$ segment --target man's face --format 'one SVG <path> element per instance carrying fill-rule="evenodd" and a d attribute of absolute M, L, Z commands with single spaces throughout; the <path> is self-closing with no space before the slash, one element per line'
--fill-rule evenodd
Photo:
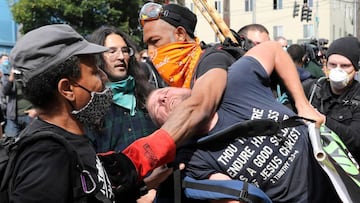
<path fill-rule="evenodd" d="M 328 57 L 327 64 L 327 71 L 331 71 L 330 70 L 338 67 L 339 68 L 345 71 L 349 76 L 349 80 L 351 81 L 354 79 L 355 75 L 355 67 L 354 67 L 349 59 L 341 55 L 337 54 L 332 54 Z"/>
<path fill-rule="evenodd" d="M 106 65 L 105 66 L 105 71 L 109 77 L 110 81 L 117 81 L 125 79 L 128 74 L 128 65 L 130 58 L 130 53 L 125 49 L 129 49 L 129 48 L 124 40 L 120 35 L 114 33 L 107 36 L 104 43 L 104 46 L 109 48 L 109 51 L 108 51 L 103 54 Z"/>
<path fill-rule="evenodd" d="M 4 55 L 0 58 L 0 65 L 6 60 L 8 60 L 8 56 Z"/>
<path fill-rule="evenodd" d="M 166 88 L 157 89 L 150 94 L 147 101 L 147 109 L 151 117 L 158 125 L 162 125 L 167 119 L 170 113 L 183 101 L 188 98 L 191 94 L 191 90 L 187 88 L 166 87 Z"/>
<path fill-rule="evenodd" d="M 164 45 L 174 42 L 176 42 L 176 39 L 175 34 L 176 28 L 164 21 L 160 19 L 158 20 L 148 21 L 144 23 L 143 30 L 143 41 L 147 44 L 149 51 L 150 51 Z"/>
<path fill-rule="evenodd" d="M 247 33 L 247 38 L 251 40 L 254 44 L 255 45 L 259 44 L 266 41 L 269 41 L 270 39 L 269 35 L 265 32 L 261 32 L 257 30 L 249 30 Z"/>

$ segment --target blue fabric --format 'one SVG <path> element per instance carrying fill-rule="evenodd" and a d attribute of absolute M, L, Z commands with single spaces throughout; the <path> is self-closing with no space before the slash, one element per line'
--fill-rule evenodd
<path fill-rule="evenodd" d="M 0 63 L 1 68 L 1 72 L 4 74 L 10 74 L 10 70 L 11 68 L 10 64 L 8 60 L 4 61 L 1 65 Z"/>
<path fill-rule="evenodd" d="M 276 97 L 279 102 L 283 104 L 289 102 L 289 98 L 287 94 L 285 93 L 287 92 L 281 92 L 281 87 L 278 83 L 276 86 L 277 97 Z"/>
<path fill-rule="evenodd" d="M 133 77 L 129 75 L 127 79 L 115 82 L 111 82 L 107 84 L 111 89 L 113 93 L 113 102 L 118 105 L 127 109 L 130 110 L 130 116 L 134 116 L 136 112 L 136 99 L 134 95 L 135 85 L 135 81 Z"/>
<path fill-rule="evenodd" d="M 198 189 L 190 188 L 185 188 L 184 192 L 187 197 L 190 198 L 195 199 L 206 200 L 231 199 L 238 200 L 240 196 L 235 196 L 227 194 L 216 192 L 209 191 L 202 189 L 196 188 Z M 184 181 L 192 183 L 197 183 L 207 185 L 220 186 L 225 188 L 229 188 L 234 190 L 238 190 L 240 194 L 240 190 L 244 187 L 244 181 L 234 180 L 198 180 L 191 178 L 187 176 L 187 177 L 184 178 Z M 262 190 L 251 184 L 248 184 L 248 192 L 249 194 L 257 197 L 263 200 L 263 203 L 273 203 L 270 199 Z"/>
<path fill-rule="evenodd" d="M 13 137 L 17 136 L 20 132 L 22 130 L 30 123 L 33 119 L 27 115 L 23 115 L 25 116 L 17 116 L 16 120 L 8 119 L 7 119 L 5 127 L 5 135 L 8 137 Z"/>
<path fill-rule="evenodd" d="M 300 79 L 300 81 L 303 81 L 312 77 L 311 73 L 307 70 L 303 68 L 297 67 L 297 69 Z"/>

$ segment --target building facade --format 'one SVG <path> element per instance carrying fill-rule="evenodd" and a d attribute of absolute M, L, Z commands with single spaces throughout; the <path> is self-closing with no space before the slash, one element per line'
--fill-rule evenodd
<path fill-rule="evenodd" d="M 14 45 L 17 39 L 17 26 L 15 22 L 13 20 L 12 15 L 10 9 L 10 4 L 11 6 L 14 2 L 15 1 L 8 0 L 0 0 L 0 53 L 10 53 L 10 51 Z"/>
<path fill-rule="evenodd" d="M 270 38 L 274 39 L 278 36 L 283 36 L 287 38 L 290 43 L 299 43 L 313 39 L 317 39 L 321 38 L 328 39 L 329 43 L 338 38 L 349 35 L 358 36 L 357 32 L 358 26 L 358 20 L 359 0 L 292 0 L 275 0 L 271 1 L 267 0 L 207 0 L 215 7 L 231 29 L 238 31 L 242 26 L 253 23 L 262 24 L 267 28 L 270 34 Z M 218 41 L 213 30 L 200 11 L 194 4 L 194 0 L 186 0 L 185 5 L 198 15 L 198 22 L 196 32 L 197 36 L 202 40 L 209 43 Z M 302 15 L 303 7 L 307 7 L 312 13 L 308 15 Z M 297 16 L 293 15 L 297 12 Z"/>
<path fill-rule="evenodd" d="M 278 36 L 283 36 L 287 38 L 290 44 L 295 43 L 299 43 L 313 39 L 325 38 L 330 42 L 337 38 L 349 35 L 360 36 L 359 16 L 360 8 L 360 0 L 275 0 L 271 1 L 267 0 L 206 0 L 216 8 L 221 17 L 228 25 L 232 29 L 236 31 L 245 25 L 252 23 L 258 23 L 264 25 L 268 30 L 272 39 Z M 13 20 L 10 9 L 16 0 L 0 0 L 0 53 L 9 53 L 17 39 L 17 25 Z M 196 29 L 196 34 L 202 40 L 208 43 L 217 42 L 219 40 L 209 23 L 203 16 L 200 10 L 194 4 L 194 0 L 185 0 L 185 5 L 198 15 L 198 23 Z M 306 5 L 311 11 L 311 17 L 304 18 L 302 14 L 302 8 Z M 294 16 L 294 9 L 298 7 L 297 16 Z M 181 2 L 173 0 L 168 2 Z"/>

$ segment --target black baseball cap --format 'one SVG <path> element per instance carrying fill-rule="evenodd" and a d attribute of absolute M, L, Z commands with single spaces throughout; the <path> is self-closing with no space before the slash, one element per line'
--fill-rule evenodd
<path fill-rule="evenodd" d="M 194 33 L 197 22 L 197 17 L 191 10 L 186 7 L 181 6 L 176 4 L 168 4 L 163 6 L 163 10 L 164 14 L 159 18 L 167 22 L 175 27 L 181 26 L 185 28 L 190 37 L 194 38 Z M 176 15 L 165 15 L 167 12 L 175 14 Z"/>
<path fill-rule="evenodd" d="M 190 37 L 194 38 L 194 33 L 197 22 L 197 17 L 191 10 L 186 7 L 181 6 L 176 4 L 168 4 L 162 5 L 157 3 L 149 2 L 144 5 L 141 10 L 139 14 L 139 21 L 142 27 L 146 21 L 151 21 L 161 19 L 165 21 L 171 25 L 175 27 L 181 26 L 184 27 L 187 33 Z"/>

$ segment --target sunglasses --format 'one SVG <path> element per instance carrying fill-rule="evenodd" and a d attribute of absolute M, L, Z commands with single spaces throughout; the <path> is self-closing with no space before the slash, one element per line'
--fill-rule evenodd
<path fill-rule="evenodd" d="M 163 6 L 159 4 L 151 2 L 147 3 L 141 8 L 139 15 L 139 22 L 142 27 L 143 27 L 146 21 L 151 21 L 160 19 L 161 16 L 163 16 L 171 18 L 177 21 L 179 21 L 181 20 L 181 16 L 168 10 L 163 11 Z"/>

